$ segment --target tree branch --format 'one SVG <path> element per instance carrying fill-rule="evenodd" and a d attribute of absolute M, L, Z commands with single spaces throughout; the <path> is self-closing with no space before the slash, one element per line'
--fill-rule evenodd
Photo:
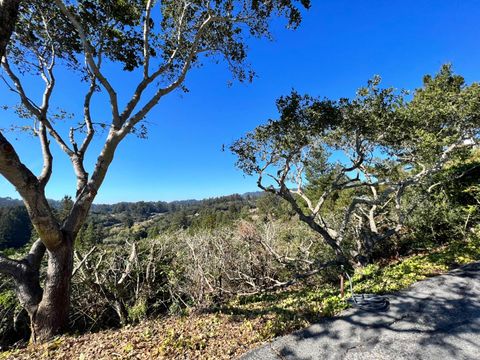
<path fill-rule="evenodd" d="M 49 83 L 46 88 L 44 95 L 44 102 L 41 107 L 36 106 L 27 96 L 24 90 L 24 88 L 19 78 L 14 74 L 5 57 L 2 63 L 3 67 L 14 84 L 20 97 L 22 103 L 38 120 L 44 124 L 50 134 L 56 141 L 62 150 L 71 158 L 74 153 L 63 139 L 53 127 L 48 120 L 46 115 L 48 108 L 49 99 L 54 86 L 54 82 Z"/>
<path fill-rule="evenodd" d="M 133 112 L 138 104 L 141 98 L 143 93 L 151 83 L 170 68 L 178 54 L 181 45 L 182 31 L 186 12 L 192 3 L 186 2 L 184 6 L 183 11 L 178 24 L 177 45 L 170 56 L 168 60 L 157 69 L 152 75 L 148 76 L 148 71 L 146 74 L 144 71 L 144 76 L 143 80 L 139 83 L 131 99 L 120 116 L 120 120 L 122 124 L 126 122 Z"/>
<path fill-rule="evenodd" d="M 33 271 L 38 271 L 40 268 L 41 262 L 46 250 L 46 248 L 44 244 L 41 239 L 37 239 L 33 244 L 30 250 L 28 255 L 26 256 L 26 260 Z"/>
<path fill-rule="evenodd" d="M 286 281 L 281 281 L 275 280 L 273 285 L 264 287 L 258 290 L 252 292 L 239 294 L 240 295 L 253 295 L 266 292 L 288 287 L 294 285 L 300 281 L 308 278 L 317 274 L 321 271 L 331 267 L 342 265 L 344 265 L 340 262 L 336 261 L 332 261 L 324 263 L 317 264 L 315 269 L 302 273 L 298 273 L 293 275 L 291 279 Z"/>
<path fill-rule="evenodd" d="M 189 54 L 176 80 L 166 87 L 159 89 L 149 101 L 135 114 L 128 121 L 123 127 L 122 131 L 130 132 L 133 127 L 146 116 L 146 115 L 159 101 L 162 97 L 176 89 L 184 81 L 188 71 L 197 52 L 201 40 L 204 33 L 208 27 L 214 20 L 210 15 L 202 24 L 196 34 Z"/>
<path fill-rule="evenodd" d="M 150 50 L 149 45 L 150 23 L 150 19 L 152 4 L 152 0 L 147 0 L 145 12 L 145 16 L 143 33 L 144 39 L 144 49 L 143 53 L 144 57 L 144 77 L 145 79 L 149 77 Z"/>
<path fill-rule="evenodd" d="M 79 156 L 83 157 L 87 150 L 93 138 L 95 132 L 92 121 L 90 108 L 91 100 L 96 88 L 96 79 L 94 75 L 92 75 L 89 89 L 85 96 L 84 103 L 84 117 L 85 123 L 87 127 L 87 133 L 85 138 L 78 152 Z"/>
<path fill-rule="evenodd" d="M 56 5 L 60 8 L 61 12 L 69 19 L 79 35 L 83 45 L 86 61 L 90 69 L 107 91 L 110 99 L 112 118 L 113 116 L 113 125 L 118 130 L 121 126 L 118 107 L 118 99 L 115 91 L 110 83 L 105 76 L 101 73 L 100 69 L 95 62 L 93 58 L 93 52 L 82 25 L 65 5 L 62 0 L 55 0 Z"/>
<path fill-rule="evenodd" d="M 47 134 L 46 129 L 43 123 L 40 123 L 39 127 L 38 134 L 41 144 L 42 151 L 44 163 L 42 172 L 38 178 L 40 187 L 43 191 L 50 178 L 52 173 L 53 157 L 50 150 L 50 144 L 47 138 Z"/>
<path fill-rule="evenodd" d="M 19 278 L 22 272 L 22 266 L 21 262 L 9 258 L 4 256 L 3 254 L 0 254 L 0 273 L 6 274 L 11 276 L 17 279 Z"/>
<path fill-rule="evenodd" d="M 85 264 L 89 257 L 97 248 L 98 247 L 94 246 L 84 255 L 86 256 L 82 256 L 77 252 L 75 252 L 75 256 L 79 259 L 80 262 L 76 265 L 72 272 L 72 276 L 73 278 L 80 268 L 81 269 L 84 264 Z"/>
<path fill-rule="evenodd" d="M 40 188 L 39 182 L 35 175 L 21 162 L 14 148 L 0 131 L 0 174 L 4 176 L 17 190 L 20 194 L 26 206 L 31 219 L 32 223 L 47 247 L 53 250 L 64 240 L 58 224 L 55 219 L 44 193 Z"/>

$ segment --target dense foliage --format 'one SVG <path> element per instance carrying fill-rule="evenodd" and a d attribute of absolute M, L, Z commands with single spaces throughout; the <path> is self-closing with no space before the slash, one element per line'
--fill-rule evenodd
<path fill-rule="evenodd" d="M 257 176 L 259 188 L 287 200 L 301 220 L 321 235 L 324 241 L 335 251 L 338 261 L 347 264 L 364 264 L 375 260 L 374 253 L 387 240 L 405 230 L 405 224 L 418 202 L 411 197 L 413 191 L 418 195 L 428 190 L 438 173 L 451 161 L 461 162 L 470 156 L 473 146 L 477 144 L 480 127 L 480 85 L 476 83 L 467 85 L 462 77 L 455 74 L 450 65 L 446 65 L 434 76 L 425 76 L 423 86 L 411 94 L 391 88 L 380 89 L 380 77 L 375 77 L 366 87 L 359 89 L 355 98 L 335 101 L 314 99 L 310 96 L 302 96 L 295 92 L 276 101 L 280 117 L 259 127 L 234 143 L 231 148 L 238 157 L 237 166 L 247 174 Z"/>
<path fill-rule="evenodd" d="M 28 243 L 31 237 L 32 229 L 31 223 L 26 209 L 22 206 L 13 206 L 15 207 L 0 208 L 0 249 L 11 248 L 19 248 Z"/>

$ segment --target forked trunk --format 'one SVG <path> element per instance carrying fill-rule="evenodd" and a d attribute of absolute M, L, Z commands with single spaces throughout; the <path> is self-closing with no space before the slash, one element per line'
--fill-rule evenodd
<path fill-rule="evenodd" d="M 45 282 L 42 299 L 38 305 L 37 310 L 30 314 L 31 320 L 32 342 L 43 342 L 63 332 L 67 329 L 70 304 L 71 278 L 73 267 L 73 243 L 70 237 L 66 236 L 61 246 L 53 251 L 48 251 L 48 261 L 47 276 Z"/>

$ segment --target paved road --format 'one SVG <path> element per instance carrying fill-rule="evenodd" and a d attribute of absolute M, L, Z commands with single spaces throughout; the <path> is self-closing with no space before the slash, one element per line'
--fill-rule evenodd
<path fill-rule="evenodd" d="M 381 313 L 371 313 L 356 309 L 349 309 L 336 318 L 330 319 L 274 341 L 243 356 L 240 360 L 268 360 L 291 359 L 306 360 L 329 359 L 431 359 L 439 360 L 458 359 L 480 359 L 480 263 L 474 263 L 453 271 L 447 274 L 419 282 L 403 292 L 390 296 L 390 309 Z"/>

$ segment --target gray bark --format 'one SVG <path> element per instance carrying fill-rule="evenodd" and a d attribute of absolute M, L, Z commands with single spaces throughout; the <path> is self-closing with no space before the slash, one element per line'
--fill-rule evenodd
<path fill-rule="evenodd" d="M 42 342 L 51 338 L 56 335 L 60 334 L 67 329 L 68 323 L 68 317 L 70 306 L 71 275 L 73 270 L 73 242 L 70 236 L 66 233 L 62 245 L 53 251 L 48 251 L 48 268 L 42 298 L 35 311 L 31 314 L 32 330 L 32 340 L 35 342 Z"/>
<path fill-rule="evenodd" d="M 70 292 L 71 276 L 73 268 L 73 243 L 72 238 L 69 234 L 65 234 L 63 244 L 54 250 L 48 250 L 48 264 L 47 273 L 43 290 L 40 281 L 40 265 L 46 249 L 41 239 L 37 240 L 27 257 L 22 260 L 8 260 L 12 265 L 9 274 L 13 277 L 16 288 L 16 293 L 21 305 L 27 312 L 31 321 L 32 342 L 43 342 L 63 332 L 68 324 L 68 316 L 70 305 Z M 5 262 L 5 258 L 0 258 L 0 264 Z"/>

